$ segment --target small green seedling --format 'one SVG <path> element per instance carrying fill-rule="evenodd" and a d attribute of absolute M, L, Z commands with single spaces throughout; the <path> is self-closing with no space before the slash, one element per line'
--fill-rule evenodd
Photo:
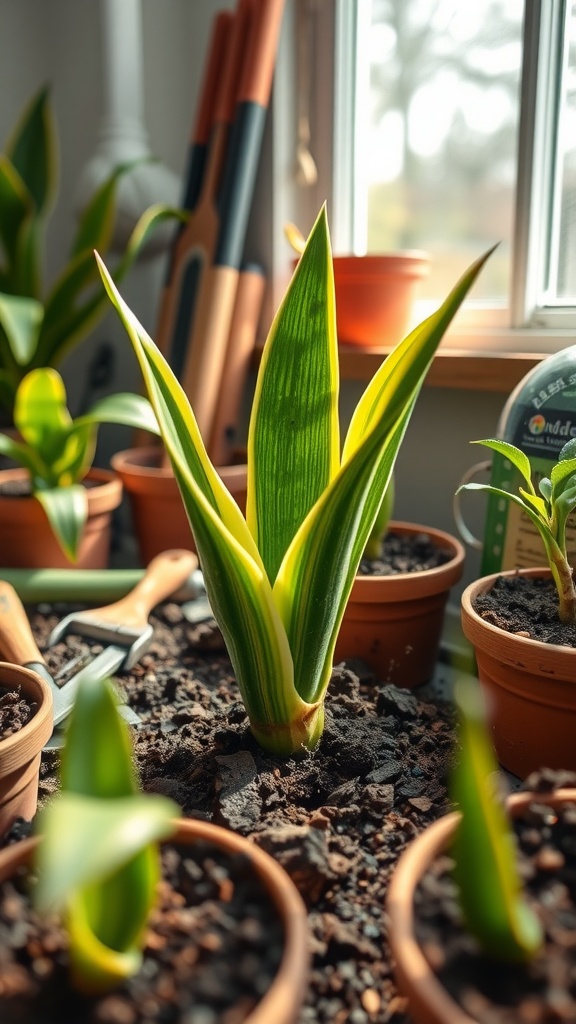
<path fill-rule="evenodd" d="M 61 792 L 37 816 L 36 832 L 42 837 L 36 852 L 37 883 L 33 891 L 34 903 L 40 913 L 60 912 L 69 932 L 71 979 L 77 989 L 92 994 L 109 990 L 138 971 L 141 963 L 143 939 L 149 914 L 156 900 L 156 889 L 160 871 L 158 842 L 173 834 L 179 807 L 164 797 L 139 793 L 133 767 L 131 743 L 127 727 L 119 715 L 111 683 L 85 680 L 79 689 L 67 731 L 61 764 Z"/>
<path fill-rule="evenodd" d="M 276 753 L 292 755 L 317 746 L 324 727 L 324 697 L 330 681 L 335 644 L 358 566 L 392 474 L 396 456 L 425 376 L 441 338 L 489 254 L 474 262 L 439 308 L 388 355 L 359 401 L 341 450 L 338 401 L 339 379 L 333 268 L 326 213 L 321 210 L 268 335 L 258 373 L 248 435 L 247 511 L 245 519 L 208 457 L 195 417 L 184 391 L 166 361 L 119 294 L 100 259 L 101 274 L 135 349 L 195 538 L 210 604 L 224 637 L 253 732 L 260 745 Z"/>
<path fill-rule="evenodd" d="M 122 177 L 133 168 L 134 162 L 118 166 L 97 190 L 80 217 L 67 262 L 48 289 L 43 284 L 46 226 L 58 192 L 58 143 L 55 118 L 49 90 L 44 86 L 34 95 L 19 119 L 0 157 L 0 404 L 11 418 L 17 389 L 24 376 L 37 367 L 56 366 L 97 324 L 107 309 L 108 301 L 99 278 L 93 255 L 94 247 L 107 253 L 113 236 L 117 187 Z M 156 203 L 147 209 L 139 219 L 112 274 L 117 283 L 124 278 L 157 225 L 168 218 L 185 220 L 185 212 Z"/>
<path fill-rule="evenodd" d="M 497 452 L 507 459 L 520 473 L 525 485 L 520 487 L 518 495 L 488 484 L 471 483 L 463 485 L 457 490 L 478 490 L 491 493 L 519 505 L 535 525 L 543 541 L 547 559 L 558 594 L 560 621 L 568 623 L 576 623 L 576 588 L 572 568 L 569 563 L 566 546 L 566 526 L 569 515 L 576 507 L 576 438 L 567 442 L 560 451 L 557 462 L 552 469 L 550 478 L 540 479 L 538 494 L 532 482 L 532 472 L 529 460 L 526 454 L 508 442 L 492 439 L 470 442 L 483 445 Z"/>
<path fill-rule="evenodd" d="M 82 482 L 92 463 L 100 423 L 122 424 L 158 433 L 158 425 L 149 400 L 137 394 L 119 393 L 101 399 L 85 414 L 73 420 L 67 407 L 65 386 L 58 372 L 50 368 L 39 368 L 28 373 L 17 389 L 13 420 L 21 438 L 16 439 L 6 434 L 0 434 L 0 452 L 26 469 L 29 475 L 32 494 L 43 506 L 55 536 L 69 560 L 75 561 L 88 507 L 86 489 Z"/>
<path fill-rule="evenodd" d="M 491 785 L 498 767 L 488 734 L 479 686 L 460 680 L 455 694 L 458 711 L 461 751 L 458 764 L 452 774 L 452 796 L 461 816 L 451 850 L 455 863 L 454 873 L 465 923 L 484 951 L 491 956 L 511 962 L 522 962 L 531 959 L 541 947 L 543 938 L 540 922 L 526 902 L 517 866 L 515 840 L 506 812 Z"/>

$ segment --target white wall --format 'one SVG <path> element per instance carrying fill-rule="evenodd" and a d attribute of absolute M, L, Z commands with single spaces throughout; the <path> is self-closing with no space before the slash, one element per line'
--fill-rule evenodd
<path fill-rule="evenodd" d="M 24 103 L 43 82 L 51 83 L 60 133 L 62 165 L 60 202 L 51 220 L 48 249 L 48 276 L 63 263 L 74 225 L 73 202 L 83 168 L 96 149 L 103 102 L 100 3 L 96 0 L 0 0 L 0 143 L 4 141 Z M 505 396 L 437 389 L 423 389 L 398 462 L 396 516 L 455 531 L 451 498 L 464 470 L 478 458 L 467 442 L 493 434 Z M 184 171 L 188 133 L 191 126 L 213 11 L 234 6 L 233 0 L 142 0 L 145 81 L 143 100 L 151 150 L 179 177 Z M 275 169 L 289 198 L 272 207 L 271 130 L 268 126 L 249 235 L 250 256 L 266 260 L 272 250 L 279 252 L 282 218 L 296 216 L 290 208 L 290 176 L 293 163 L 293 125 L 290 115 L 273 125 L 280 163 Z M 116 375 L 110 390 L 137 390 L 140 379 L 129 342 L 112 312 L 91 338 L 84 342 L 63 367 L 71 402 L 84 386 L 87 367 L 100 340 L 112 339 L 117 359 Z M 163 276 L 164 256 L 139 263 L 121 290 L 147 329 L 154 335 L 156 311 Z M 118 428 L 103 428 L 98 458 L 105 462 L 110 452 L 130 444 L 130 433 Z M 360 386 L 350 383 L 343 388 L 343 417 L 346 421 Z M 471 525 L 482 533 L 482 498 L 469 506 Z M 282 79 L 284 96 L 290 91 L 291 66 L 284 60 L 275 76 Z M 469 554 L 464 582 L 477 576 L 479 558 Z M 291 31 L 291 4 L 289 0 L 283 32 Z"/>

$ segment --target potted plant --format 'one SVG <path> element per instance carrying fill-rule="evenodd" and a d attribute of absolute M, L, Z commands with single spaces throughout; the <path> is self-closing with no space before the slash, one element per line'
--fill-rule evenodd
<path fill-rule="evenodd" d="M 18 817 L 30 821 L 36 812 L 41 752 L 52 731 L 52 693 L 47 683 L 35 673 L 26 668 L 1 661 L 0 666 L 0 840 Z"/>
<path fill-rule="evenodd" d="M 548 789 L 546 776 L 540 776 L 541 789 L 514 794 L 506 800 L 506 811 L 494 787 L 497 765 L 485 723 L 479 691 L 459 684 L 457 691 L 459 709 L 461 748 L 452 779 L 452 791 L 458 810 L 436 821 L 417 837 L 403 853 L 395 869 L 388 890 L 389 935 L 398 987 L 408 998 L 411 1018 L 418 1024 L 474 1024 L 497 1020 L 553 1020 L 561 1005 L 560 1019 L 573 1019 L 576 1012 L 574 994 L 567 980 L 574 973 L 575 944 L 561 942 L 576 914 L 571 877 L 575 831 L 576 789 Z"/>
<path fill-rule="evenodd" d="M 480 682 L 487 693 L 495 747 L 501 764 L 520 777 L 544 765 L 553 768 L 576 769 L 576 756 L 573 739 L 576 722 L 576 592 L 573 569 L 566 552 L 566 527 L 569 516 L 576 507 L 576 440 L 569 441 L 561 450 L 549 478 L 542 479 L 536 490 L 528 456 L 507 442 L 489 439 L 477 442 L 502 454 L 519 472 L 523 482 L 517 495 L 488 484 L 467 483 L 462 489 L 488 491 L 520 506 L 537 528 L 543 541 L 548 566 L 493 574 L 475 581 L 464 592 L 462 598 L 462 625 L 464 633 L 474 648 Z"/>
<path fill-rule="evenodd" d="M 82 214 L 71 247 L 69 260 L 48 290 L 43 287 L 42 272 L 45 229 L 57 193 L 58 179 L 56 127 L 49 91 L 45 86 L 33 97 L 21 116 L 0 158 L 0 402 L 5 426 L 12 427 L 12 412 L 18 386 L 29 371 L 39 367 L 57 367 L 62 359 L 101 319 L 107 308 L 107 299 L 99 280 L 93 255 L 94 247 L 106 252 L 112 240 L 116 191 L 119 180 L 134 164 L 123 165 L 115 169 L 94 195 Z M 168 217 L 184 217 L 183 213 L 158 204 L 145 211 L 134 229 L 124 252 L 114 269 L 114 280 L 121 281 L 135 261 L 149 235 L 160 221 Z"/>
<path fill-rule="evenodd" d="M 120 393 L 102 398 L 85 415 L 72 419 L 67 407 L 64 383 L 56 370 L 40 367 L 26 374 L 16 392 L 14 416 L 18 437 L 0 434 L 0 452 L 18 464 L 17 468 L 0 470 L 0 563 L 4 566 L 55 568 L 74 565 L 85 569 L 106 568 L 108 561 L 112 511 L 121 503 L 122 481 L 111 471 L 92 468 L 98 426 L 105 422 L 119 423 L 154 431 L 158 427 L 148 399 L 136 394 Z"/>
<path fill-rule="evenodd" d="M 395 488 L 389 484 L 362 558 L 346 607 L 335 648 L 335 661 L 357 657 L 366 662 L 382 681 L 406 688 L 413 688 L 427 682 L 432 676 L 436 663 L 450 588 L 461 578 L 464 564 L 464 548 L 457 538 L 444 531 L 417 524 L 391 520 Z"/>
<path fill-rule="evenodd" d="M 114 1005 L 127 1008 L 135 1019 L 150 1019 L 152 1005 L 162 1004 L 162 1020 L 175 1022 L 215 1001 L 220 1014 L 233 1007 L 237 1019 L 256 1024 L 272 1021 L 294 1024 L 304 993 L 308 955 L 305 908 L 296 889 L 277 863 L 247 840 L 208 823 L 175 818 L 179 808 L 167 797 L 139 793 L 128 729 L 117 713 L 116 697 L 109 682 L 88 681 L 79 688 L 62 755 L 60 793 L 40 812 L 34 823 L 35 836 L 0 850 L 0 880 L 9 885 L 23 925 L 35 936 L 36 954 L 32 957 L 20 941 L 3 943 L 3 969 L 19 977 L 19 984 L 1 994 L 2 1020 L 37 1021 L 42 1010 L 42 1020 L 91 1019 L 104 1012 L 108 993 L 114 992 Z M 263 970 L 257 969 L 252 990 L 237 968 L 246 948 L 263 961 Z M 27 890 L 14 874 L 18 866 L 30 865 L 33 883 Z M 39 957 L 52 962 L 40 980 L 34 966 Z M 170 842 L 160 852 L 158 842 Z M 242 913 L 252 916 L 247 926 Z M 266 957 L 267 944 L 274 952 Z"/>
<path fill-rule="evenodd" d="M 323 733 L 324 698 L 331 676 L 334 649 L 343 613 L 369 533 L 376 518 L 413 405 L 442 335 L 488 256 L 475 261 L 441 306 L 388 356 L 367 388 L 355 412 L 341 453 L 338 422 L 338 374 L 333 271 L 325 210 L 321 211 L 270 331 L 260 365 L 249 428 L 247 506 L 245 519 L 209 460 L 189 402 L 165 360 L 123 300 L 99 258 L 103 280 L 132 340 L 192 527 L 210 604 L 224 638 L 255 738 L 265 748 L 287 756 L 316 746 Z"/>

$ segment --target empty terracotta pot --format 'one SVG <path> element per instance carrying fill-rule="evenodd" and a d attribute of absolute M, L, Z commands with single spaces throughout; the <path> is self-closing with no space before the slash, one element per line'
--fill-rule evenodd
<path fill-rule="evenodd" d="M 41 751 L 52 732 L 52 693 L 49 686 L 40 676 L 26 668 L 0 661 L 0 687 L 10 690 L 20 689 L 27 699 L 37 704 L 37 709 L 31 720 L 18 731 L 4 738 L 0 737 L 0 836 L 4 835 L 18 817 L 29 822 L 36 812 Z"/>
<path fill-rule="evenodd" d="M 177 547 L 195 550 L 193 538 L 180 493 L 170 463 L 163 464 L 163 448 L 158 446 L 132 448 L 118 453 L 111 458 L 111 464 L 121 480 L 129 499 L 134 529 L 143 565 L 147 565 L 152 558 L 168 548 Z M 246 465 L 232 465 L 217 469 L 220 477 L 244 512 L 246 504 L 246 492 L 247 470 Z"/>
<path fill-rule="evenodd" d="M 430 257 L 426 252 L 410 251 L 377 255 L 353 256 L 333 256 L 338 337 L 341 343 L 367 347 L 391 347 L 404 338 L 411 327 L 414 303 L 420 281 L 430 272 Z"/>

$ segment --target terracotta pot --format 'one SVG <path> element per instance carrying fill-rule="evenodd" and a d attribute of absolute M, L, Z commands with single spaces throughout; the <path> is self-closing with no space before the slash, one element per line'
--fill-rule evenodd
<path fill-rule="evenodd" d="M 153 557 L 168 548 L 179 547 L 195 550 L 191 529 L 171 466 L 162 464 L 163 448 L 155 446 L 130 449 L 117 453 L 111 459 L 112 466 L 122 481 L 125 491 L 129 498 L 134 530 L 143 564 L 147 565 Z M 246 508 L 246 488 L 247 472 L 246 465 L 232 465 L 218 469 L 219 475 L 242 510 Z"/>
<path fill-rule="evenodd" d="M 449 845 L 460 815 L 454 812 L 436 821 L 417 837 L 402 854 L 394 871 L 388 890 L 386 905 L 389 922 L 388 935 L 394 962 L 394 971 L 399 990 L 409 999 L 410 1016 L 415 1024 L 478 1024 L 450 996 L 430 967 L 416 938 L 415 927 L 414 894 L 420 880 L 434 861 Z M 576 801 L 576 789 L 565 789 L 550 793 L 518 793 L 508 797 L 506 804 L 513 817 L 534 800 L 554 807 L 568 801 Z"/>
<path fill-rule="evenodd" d="M 284 948 L 278 972 L 271 986 L 249 1016 L 245 1018 L 245 1024 L 296 1024 L 305 995 L 309 960 L 307 914 L 305 906 L 293 882 L 278 862 L 252 842 L 236 833 L 210 823 L 188 819 L 180 819 L 176 822 L 177 830 L 171 841 L 192 846 L 198 842 L 210 843 L 229 854 L 241 854 L 249 860 L 259 880 L 267 892 L 282 922 L 284 935 Z M 0 883 L 12 875 L 17 868 L 28 863 L 38 839 L 30 838 L 0 851 Z"/>
<path fill-rule="evenodd" d="M 44 511 L 39 502 L 34 497 L 10 497 L 0 496 L 0 563 L 3 567 L 24 568 L 57 568 L 104 569 L 108 567 L 111 533 L 112 513 L 120 504 L 122 496 L 122 485 L 120 480 L 112 471 L 92 468 L 85 478 L 95 484 L 86 489 L 88 498 L 88 518 L 80 544 L 78 561 L 73 563 L 67 559 L 56 540 Z M 27 479 L 27 472 L 20 468 L 0 470 L 0 482 Z"/>
<path fill-rule="evenodd" d="M 19 688 L 26 697 L 38 703 L 38 709 L 32 718 L 23 728 L 4 739 L 0 738 L 0 836 L 4 835 L 19 816 L 29 822 L 36 812 L 41 751 L 52 732 L 52 693 L 49 686 L 40 676 L 26 668 L 0 661 L 0 686 L 10 689 Z"/>
<path fill-rule="evenodd" d="M 390 522 L 391 533 L 407 534 L 426 533 L 436 545 L 451 552 L 451 559 L 440 567 L 424 571 L 386 576 L 356 576 L 337 640 L 334 662 L 353 657 L 362 658 L 382 680 L 408 689 L 423 684 L 431 678 L 436 663 L 450 587 L 459 580 L 463 572 L 464 547 L 456 538 L 443 531 L 405 522 Z"/>
<path fill-rule="evenodd" d="M 521 778 L 542 767 L 576 769 L 576 648 L 550 644 L 509 633 L 485 621 L 474 611 L 473 604 L 476 596 L 490 589 L 499 575 L 510 576 L 517 574 L 515 569 L 510 571 L 483 577 L 467 587 L 462 596 L 461 607 L 463 632 L 474 648 L 480 682 L 486 696 L 493 741 L 500 763 L 511 772 Z M 536 568 L 517 571 L 523 576 L 551 578 L 549 570 Z"/>
<path fill-rule="evenodd" d="M 414 250 L 380 255 L 350 256 L 334 256 L 334 271 L 338 337 L 340 342 L 365 347 L 393 346 L 404 338 L 412 325 L 413 304 L 419 283 L 429 272 L 430 258 L 427 253 Z"/>

